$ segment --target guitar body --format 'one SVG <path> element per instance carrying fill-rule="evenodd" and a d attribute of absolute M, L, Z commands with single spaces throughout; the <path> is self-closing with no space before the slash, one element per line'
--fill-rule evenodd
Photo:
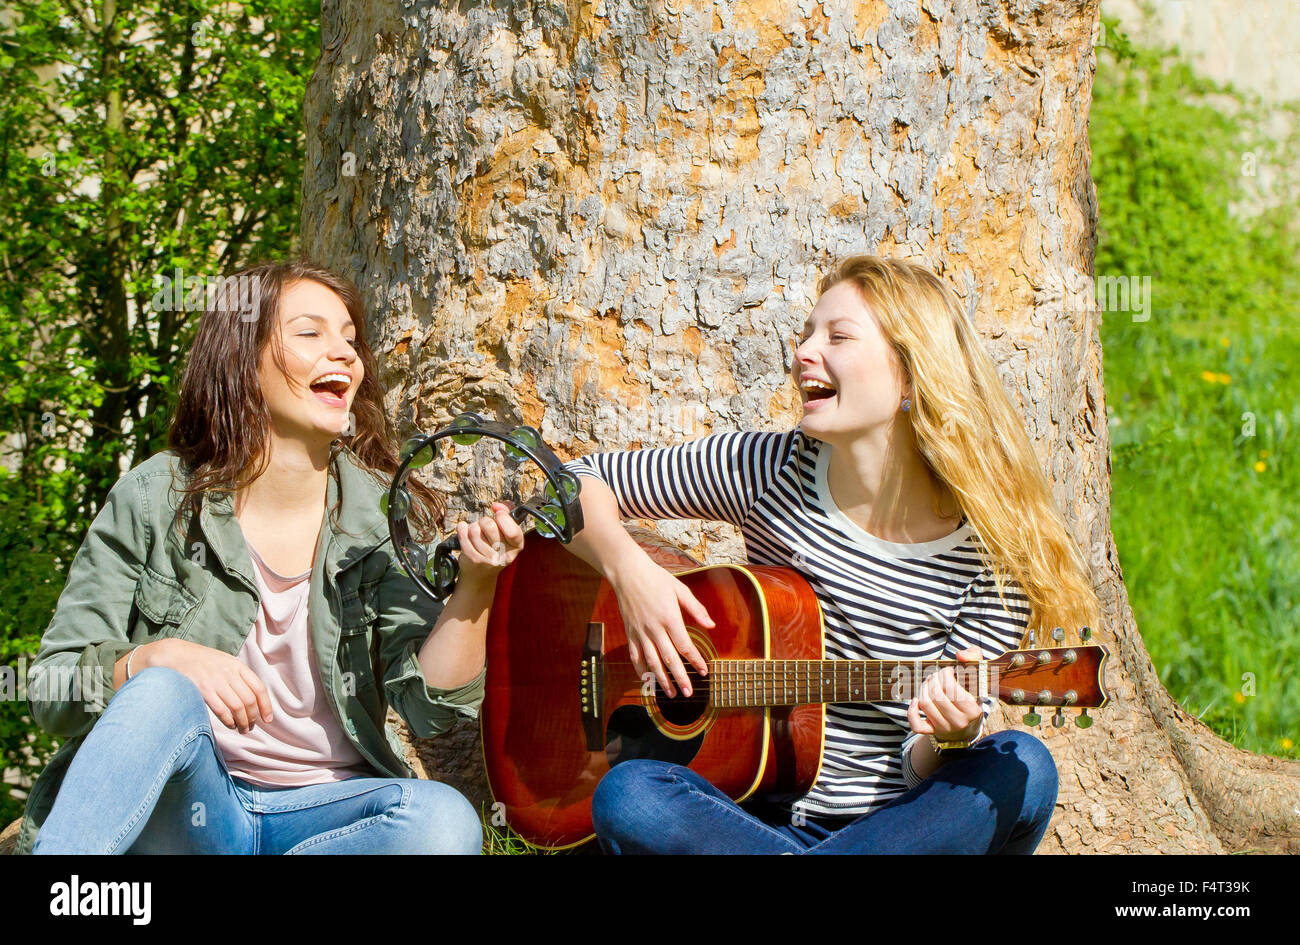
<path fill-rule="evenodd" d="M 599 574 L 556 541 L 530 534 L 519 557 L 500 574 L 487 634 L 486 692 L 480 715 L 485 767 L 493 797 L 504 805 L 507 824 L 530 843 L 555 850 L 592 839 L 591 800 L 598 782 L 613 765 L 635 758 L 651 758 L 690 767 L 737 801 L 753 796 L 795 798 L 808 792 L 820 768 L 825 707 L 820 704 L 758 708 L 716 708 L 708 697 L 709 680 L 691 670 L 693 697 L 668 698 L 651 680 L 643 682 L 632 665 L 616 595 Z M 698 567 L 688 558 L 663 547 L 645 549 L 687 585 L 716 623 L 707 633 L 688 624 L 687 630 L 706 659 L 822 659 L 822 613 L 810 586 L 792 570 L 756 566 Z"/>

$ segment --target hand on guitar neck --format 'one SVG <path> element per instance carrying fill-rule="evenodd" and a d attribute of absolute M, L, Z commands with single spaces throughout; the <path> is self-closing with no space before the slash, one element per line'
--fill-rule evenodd
<path fill-rule="evenodd" d="M 957 682 L 955 671 L 949 666 L 925 679 L 917 696 L 910 701 L 907 715 L 912 731 L 923 734 L 932 734 L 940 741 L 963 741 L 973 739 L 982 717 L 982 708 L 975 696 Z M 959 652 L 955 655 L 959 662 L 978 662 L 983 658 L 980 649 L 972 647 Z"/>
<path fill-rule="evenodd" d="M 584 479 L 581 497 L 585 527 L 566 548 L 602 573 L 616 593 L 627 633 L 629 657 L 639 676 L 652 672 L 659 686 L 672 698 L 680 690 L 685 697 L 693 693 L 683 658 L 702 676 L 708 675 L 708 663 L 686 634 L 686 618 L 702 629 L 714 629 L 714 621 L 686 585 L 654 561 L 623 528 L 615 494 L 601 481 L 588 477 Z"/>
<path fill-rule="evenodd" d="M 980 729 L 983 711 L 979 701 L 957 681 L 955 671 L 950 666 L 925 679 L 917 696 L 910 701 L 907 716 L 912 731 L 926 735 L 932 735 L 941 742 L 972 740 Z M 928 777 L 938 766 L 939 760 L 928 739 L 922 739 L 912 746 L 912 767 L 920 778 Z M 979 662 L 983 656 L 978 648 L 972 647 L 955 653 L 958 662 Z"/>

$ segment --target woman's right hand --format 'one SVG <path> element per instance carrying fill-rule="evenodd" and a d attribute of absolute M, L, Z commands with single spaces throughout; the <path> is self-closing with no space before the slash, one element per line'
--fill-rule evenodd
<path fill-rule="evenodd" d="M 708 675 L 708 664 L 686 633 L 684 613 L 699 627 L 710 630 L 716 625 L 686 585 L 637 548 L 638 554 L 630 555 L 628 564 L 610 580 L 617 595 L 628 640 L 630 659 L 639 676 L 644 679 L 649 671 L 671 698 L 676 695 L 675 681 L 687 697 L 692 691 L 682 656 L 702 675 Z"/>
<path fill-rule="evenodd" d="M 253 721 L 271 722 L 272 706 L 265 686 L 252 670 L 235 657 L 217 649 L 177 638 L 163 638 L 138 647 L 132 666 L 132 675 L 147 666 L 165 666 L 181 673 L 194 683 L 210 709 L 222 723 L 243 733 L 250 731 Z"/>

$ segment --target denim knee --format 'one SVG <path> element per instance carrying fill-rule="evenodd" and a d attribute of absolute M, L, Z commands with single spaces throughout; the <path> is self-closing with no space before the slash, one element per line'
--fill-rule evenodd
<path fill-rule="evenodd" d="M 647 759 L 632 759 L 614 766 L 599 782 L 592 798 L 592 820 L 597 834 L 603 836 L 619 836 L 630 830 L 635 831 L 642 819 L 641 800 L 664 780 L 665 773 L 671 767 L 668 763 Z"/>
<path fill-rule="evenodd" d="M 998 751 L 1010 754 L 1026 768 L 1025 783 L 1025 806 L 1030 814 L 1049 812 L 1054 808 L 1059 788 L 1058 771 L 1051 753 L 1039 739 L 1029 733 L 1018 730 L 1006 730 L 990 735 L 989 739 L 995 739 Z"/>
<path fill-rule="evenodd" d="M 108 709 L 117 712 L 130 711 L 145 713 L 153 723 L 165 718 L 174 720 L 190 718 L 208 720 L 206 704 L 196 685 L 187 676 L 169 667 L 151 666 L 138 671 L 121 687 L 110 701 Z"/>
<path fill-rule="evenodd" d="M 438 855 L 476 855 L 481 853 L 483 840 L 481 823 L 478 814 L 468 800 L 458 791 L 446 784 L 429 781 L 410 781 L 412 790 L 408 813 L 411 820 L 411 836 L 421 838 L 417 852 Z"/>

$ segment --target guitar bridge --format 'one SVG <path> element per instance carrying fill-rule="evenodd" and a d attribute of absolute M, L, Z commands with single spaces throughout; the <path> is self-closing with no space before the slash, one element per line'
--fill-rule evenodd
<path fill-rule="evenodd" d="M 579 679 L 580 690 L 579 694 L 582 723 L 588 751 L 603 751 L 605 747 L 604 724 L 600 716 L 603 700 L 603 623 L 590 622 L 583 651 Z"/>

